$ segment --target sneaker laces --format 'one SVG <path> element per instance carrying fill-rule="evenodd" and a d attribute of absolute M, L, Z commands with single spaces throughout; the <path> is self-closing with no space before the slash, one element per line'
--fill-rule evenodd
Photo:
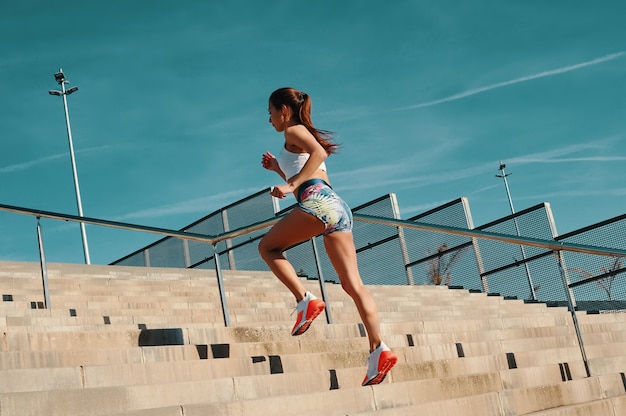
<path fill-rule="evenodd" d="M 370 359 L 371 360 L 373 354 L 377 349 L 381 347 L 382 343 L 381 341 L 381 344 L 377 348 L 372 351 L 370 351 L 368 357 L 366 358 L 365 365 L 367 365 L 369 370 Z"/>
<path fill-rule="evenodd" d="M 365 364 L 368 368 L 369 369 L 370 362 L 372 358 L 372 354 L 373 354 L 375 350 L 373 351 L 371 351 L 368 355 L 365 361 Z"/>
<path fill-rule="evenodd" d="M 296 302 L 296 305 L 291 312 L 290 315 L 291 316 L 296 312 L 300 303 L 301 302 L 305 300 L 308 293 L 309 292 L 307 292 L 301 301 Z"/>

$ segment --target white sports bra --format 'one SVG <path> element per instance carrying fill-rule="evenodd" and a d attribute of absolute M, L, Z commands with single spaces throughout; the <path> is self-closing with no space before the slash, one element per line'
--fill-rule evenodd
<path fill-rule="evenodd" d="M 302 168 L 310 157 L 309 153 L 293 153 L 287 150 L 283 147 L 277 159 L 280 168 L 285 175 L 285 178 L 288 180 L 300 172 Z M 326 167 L 325 162 L 322 162 L 318 168 L 319 169 L 326 171 Z"/>

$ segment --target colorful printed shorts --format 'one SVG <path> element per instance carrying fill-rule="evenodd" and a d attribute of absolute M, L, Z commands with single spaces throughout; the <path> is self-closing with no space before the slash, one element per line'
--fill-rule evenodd
<path fill-rule="evenodd" d="M 352 232 L 353 220 L 351 211 L 349 207 L 333 190 L 326 182 L 320 179 L 312 179 L 303 183 L 298 189 L 297 195 L 298 207 L 302 210 L 320 219 L 325 225 L 324 236 L 333 232 Z"/>

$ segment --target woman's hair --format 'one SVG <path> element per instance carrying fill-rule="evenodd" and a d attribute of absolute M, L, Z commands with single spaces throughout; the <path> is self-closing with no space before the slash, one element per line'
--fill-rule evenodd
<path fill-rule="evenodd" d="M 311 119 L 311 99 L 307 93 L 291 88 L 281 88 L 274 91 L 270 96 L 269 100 L 272 106 L 277 109 L 281 109 L 283 105 L 287 106 L 291 111 L 295 122 L 304 125 L 326 151 L 329 155 L 336 152 L 339 146 L 333 140 L 334 133 L 326 130 L 322 130 L 315 128 Z"/>

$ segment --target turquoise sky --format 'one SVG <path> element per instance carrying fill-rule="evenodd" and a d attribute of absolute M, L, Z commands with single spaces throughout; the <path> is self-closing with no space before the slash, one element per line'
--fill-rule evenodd
<path fill-rule="evenodd" d="M 276 1 L 70 1 L 8 0 L 0 6 L 1 149 L 0 154 L 0 203 L 72 214 L 77 214 L 62 100 L 46 91 L 59 88 L 52 75 L 61 68 L 79 91 L 67 98 L 85 216 L 177 229 L 243 197 L 277 183 L 277 177 L 259 166 L 263 151 L 279 152 L 282 138 L 267 121 L 267 97 L 274 89 L 290 85 L 312 95 L 316 126 L 337 132 L 342 150 L 327 161 L 332 183 L 353 207 L 388 193 L 396 193 L 404 219 L 462 196 L 468 197 L 475 225 L 480 225 L 510 214 L 504 183 L 496 177 L 500 160 L 505 161 L 516 211 L 549 201 L 561 234 L 626 212 L 626 1 L 577 1 L 355 1 L 319 0 L 312 2 Z M 0 260 L 38 261 L 35 219 L 0 211 Z M 107 263 L 159 238 L 87 226 L 92 263 Z M 78 224 L 42 220 L 48 262 L 83 262 L 83 254 Z"/>

